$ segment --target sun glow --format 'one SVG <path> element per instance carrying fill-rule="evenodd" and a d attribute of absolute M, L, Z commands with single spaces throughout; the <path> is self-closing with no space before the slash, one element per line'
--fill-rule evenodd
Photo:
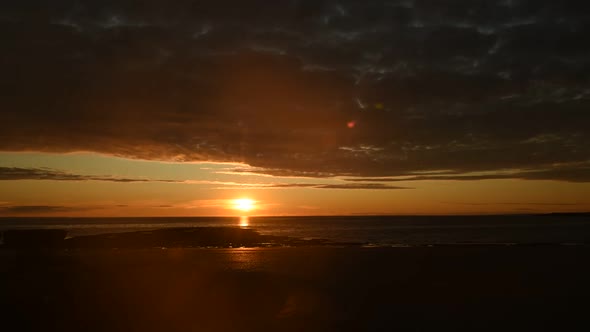
<path fill-rule="evenodd" d="M 253 210 L 255 207 L 255 201 L 251 199 L 245 198 L 239 198 L 241 199 L 237 199 L 233 200 L 233 207 L 234 209 L 246 212 Z"/>

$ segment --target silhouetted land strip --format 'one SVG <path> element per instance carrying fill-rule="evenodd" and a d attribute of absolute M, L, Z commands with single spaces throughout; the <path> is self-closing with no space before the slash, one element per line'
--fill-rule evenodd
<path fill-rule="evenodd" d="M 152 230 L 102 234 L 67 238 L 67 231 L 58 229 L 30 230 L 8 230 L 3 232 L 3 244 L 0 248 L 24 250 L 55 249 L 139 249 L 164 248 L 226 248 L 283 247 L 326 246 L 349 246 L 353 247 L 366 245 L 365 243 L 351 242 L 335 242 L 324 239 L 303 239 L 286 236 L 263 235 L 254 230 L 236 227 L 186 227 L 184 228 L 168 228 Z M 431 243 L 410 245 L 416 247 L 421 246 L 436 247 L 459 246 L 558 246 L 563 244 L 557 243 L 493 243 L 457 242 L 455 243 Z M 588 243 L 571 243 L 570 245 L 588 245 Z"/>
<path fill-rule="evenodd" d="M 6 230 L 3 235 L 5 248 L 32 249 L 36 248 L 73 249 L 91 249 L 126 248 L 141 249 L 165 247 L 170 248 L 186 248 L 209 247 L 225 248 L 234 247 L 259 247 L 292 246 L 341 245 L 362 245 L 358 243 L 338 243 L 320 239 L 302 239 L 285 236 L 262 235 L 254 230 L 235 227 L 189 227 L 185 228 L 170 228 L 146 231 L 104 234 L 66 238 L 67 232 L 63 230 Z"/>
<path fill-rule="evenodd" d="M 558 217 L 590 217 L 590 212 L 552 212 L 554 213 L 541 214 L 541 216 Z"/>
<path fill-rule="evenodd" d="M 58 229 L 49 229 L 45 230 L 10 230 L 2 232 L 2 236 L 4 247 L 25 249 L 28 248 L 57 248 L 64 247 L 65 243 L 65 239 L 67 235 L 67 231 Z"/>

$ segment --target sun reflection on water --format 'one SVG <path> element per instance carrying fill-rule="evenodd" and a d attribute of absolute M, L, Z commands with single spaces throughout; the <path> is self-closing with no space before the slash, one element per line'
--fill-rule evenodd
<path fill-rule="evenodd" d="M 247 216 L 241 216 L 239 222 L 240 227 L 248 227 L 249 225 L 249 217 Z"/>

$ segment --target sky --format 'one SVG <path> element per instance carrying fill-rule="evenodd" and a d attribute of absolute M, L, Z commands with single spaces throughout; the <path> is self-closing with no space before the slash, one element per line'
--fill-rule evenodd
<path fill-rule="evenodd" d="M 0 4 L 0 71 L 0 216 L 196 216 L 244 214 L 231 202 L 246 197 L 255 203 L 250 215 L 434 214 L 534 213 L 590 211 L 590 42 L 590 5 L 589 1 L 517 0 L 385 0 L 169 1 L 5 1 Z"/>

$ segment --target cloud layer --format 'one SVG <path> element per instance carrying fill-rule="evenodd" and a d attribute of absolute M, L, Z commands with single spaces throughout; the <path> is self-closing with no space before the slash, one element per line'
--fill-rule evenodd
<path fill-rule="evenodd" d="M 127 157 L 160 160 L 243 162 L 279 175 L 383 177 L 405 175 L 417 172 L 448 170 L 459 173 L 513 169 L 528 170 L 527 177 L 588 182 L 590 106 L 590 44 L 585 41 L 590 33 L 590 4 L 586 1 L 521 0 L 493 1 L 454 0 L 442 2 L 419 0 L 379 1 L 180 1 L 169 2 L 101 1 L 61 1 L 57 3 L 4 1 L 0 6 L 0 26 L 3 53 L 0 59 L 2 97 L 0 101 L 0 149 L 8 151 L 95 151 Z"/>
<path fill-rule="evenodd" d="M 7 167 L 0 167 L 0 181 L 5 180 L 44 180 L 67 181 L 101 181 L 125 183 L 138 182 L 166 182 L 171 183 L 184 182 L 182 181 L 173 180 L 151 179 L 127 178 L 108 176 L 86 175 L 76 174 L 58 170 L 42 168 L 29 168 Z"/>
<path fill-rule="evenodd" d="M 379 178 L 373 183 L 369 183 L 362 181 L 354 181 L 358 183 L 272 183 L 257 183 L 229 182 L 210 180 L 192 180 L 188 179 L 184 180 L 153 179 L 116 177 L 112 176 L 88 175 L 77 174 L 64 171 L 44 168 L 29 168 L 7 167 L 0 167 L 0 181 L 21 180 L 41 180 L 64 181 L 101 181 L 121 183 L 153 182 L 194 184 L 205 185 L 217 185 L 219 189 L 245 188 L 254 189 L 296 188 L 329 189 L 378 189 L 382 190 L 413 189 L 406 187 L 394 186 L 382 183 Z"/>
<path fill-rule="evenodd" d="M 80 211 L 95 210 L 96 208 L 75 207 L 67 206 L 60 206 L 38 205 L 0 205 L 0 214 L 13 215 L 23 215 L 51 213 L 55 213 L 70 212 Z"/>

